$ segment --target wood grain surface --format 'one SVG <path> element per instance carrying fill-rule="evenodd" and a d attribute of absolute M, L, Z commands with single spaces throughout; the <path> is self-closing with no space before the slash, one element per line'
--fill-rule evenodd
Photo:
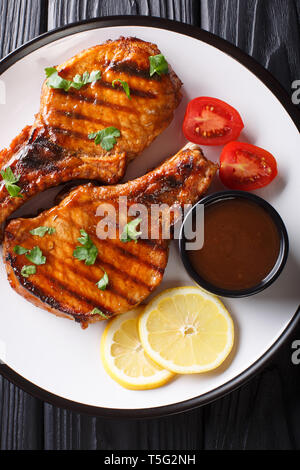
<path fill-rule="evenodd" d="M 136 421 L 94 418 L 54 407 L 35 399 L 11 384 L 0 376 L 0 449 L 138 449 L 161 450 L 244 449 L 300 449 L 300 366 L 291 364 L 292 341 L 300 338 L 300 327 L 279 351 L 265 370 L 238 390 L 212 404 L 184 414 L 151 420 Z M 43 32 L 78 20 L 117 14 L 140 14 L 174 19 L 204 28 L 230 41 L 251 55 L 272 72 L 290 94 L 292 81 L 300 78 L 300 25 L 300 0 L 76 0 L 0 0 L 0 58 L 23 43 Z"/>

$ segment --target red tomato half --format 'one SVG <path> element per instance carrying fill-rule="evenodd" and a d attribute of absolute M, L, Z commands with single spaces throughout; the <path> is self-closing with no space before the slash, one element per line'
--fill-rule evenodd
<path fill-rule="evenodd" d="M 188 104 L 183 124 L 183 132 L 186 138 L 190 141 L 197 144 L 210 146 L 215 145 L 223 145 L 229 142 L 237 139 L 244 125 L 240 115 L 232 106 L 216 98 L 204 97 L 199 97 L 190 101 Z"/>
<path fill-rule="evenodd" d="M 235 142 L 231 142 L 224 147 L 220 157 L 220 168 L 219 172 L 220 178 L 224 185 L 231 189 L 238 190 L 243 190 L 247 191 L 257 189 L 267 185 L 277 176 L 277 164 L 275 159 L 272 154 L 263 149 L 247 143 Z"/>

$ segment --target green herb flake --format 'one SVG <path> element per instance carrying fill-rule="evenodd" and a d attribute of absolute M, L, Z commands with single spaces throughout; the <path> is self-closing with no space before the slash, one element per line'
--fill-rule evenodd
<path fill-rule="evenodd" d="M 43 237 L 47 234 L 51 235 L 55 233 L 56 231 L 56 229 L 52 227 L 42 226 L 40 226 L 30 231 L 30 234 L 35 235 L 33 236 L 38 236 L 42 238 Z"/>
<path fill-rule="evenodd" d="M 85 261 L 86 266 L 87 265 L 93 265 L 95 262 L 98 254 L 98 250 L 97 248 L 92 241 L 89 236 L 85 231 L 86 230 L 81 229 L 80 232 L 82 236 L 78 238 L 79 243 L 83 246 L 80 246 L 76 247 L 73 253 L 73 256 L 81 261 Z"/>
<path fill-rule="evenodd" d="M 12 197 L 18 197 L 22 198 L 23 196 L 19 194 L 21 190 L 21 188 L 14 183 L 17 183 L 20 179 L 20 175 L 14 175 L 14 174 L 10 167 L 7 167 L 6 170 L 2 170 L 0 173 L 4 181 L 5 186 L 11 198 Z"/>
<path fill-rule="evenodd" d="M 138 239 L 142 233 L 137 231 L 137 226 L 141 223 L 142 219 L 140 218 L 136 218 L 125 225 L 123 231 L 121 235 L 121 241 L 125 243 L 131 241 L 135 241 L 136 243 Z"/>
<path fill-rule="evenodd" d="M 21 274 L 23 277 L 27 278 L 31 275 L 35 274 L 36 272 L 36 266 L 32 265 L 26 265 L 22 267 Z"/>
<path fill-rule="evenodd" d="M 62 89 L 67 92 L 71 88 L 72 84 L 72 81 L 71 81 L 64 79 L 58 75 L 58 72 L 55 67 L 45 68 L 45 72 L 48 79 L 46 83 L 49 88 L 56 89 Z"/>
<path fill-rule="evenodd" d="M 126 95 L 128 99 L 131 99 L 130 92 L 130 88 L 127 82 L 120 79 L 116 79 L 112 81 L 112 85 L 115 89 L 115 84 L 116 82 L 120 82 Z"/>
<path fill-rule="evenodd" d="M 162 54 L 157 54 L 159 55 L 151 56 L 149 57 L 150 67 L 150 74 L 151 78 L 156 72 L 159 75 L 163 74 L 167 74 L 169 70 L 168 68 L 168 64 L 165 58 Z"/>
<path fill-rule="evenodd" d="M 55 67 L 48 67 L 46 68 L 45 69 L 45 73 L 47 78 L 48 78 L 52 75 L 56 73 L 57 71 Z"/>
<path fill-rule="evenodd" d="M 116 128 L 112 126 L 111 126 L 94 133 L 90 133 L 88 136 L 89 139 L 94 141 L 96 145 L 101 145 L 103 149 L 109 151 L 113 148 L 116 143 L 116 138 L 121 136 L 119 135 L 121 135 L 120 131 Z"/>
<path fill-rule="evenodd" d="M 17 245 L 16 245 L 13 250 L 17 255 L 22 255 L 27 253 L 31 250 L 29 250 L 21 246 Z"/>
<path fill-rule="evenodd" d="M 109 280 L 108 276 L 106 272 L 105 271 L 103 276 L 96 284 L 99 289 L 104 291 L 106 289 L 109 282 Z"/>
<path fill-rule="evenodd" d="M 99 71 L 92 71 L 91 74 L 88 72 L 84 72 L 82 76 L 78 74 L 73 78 L 73 81 L 71 86 L 77 89 L 80 89 L 87 84 L 96 82 L 97 81 L 101 79 L 101 72 Z"/>
<path fill-rule="evenodd" d="M 106 319 L 109 319 L 109 316 L 105 315 L 102 311 L 97 308 L 95 308 L 89 313 L 92 315 L 99 315 Z"/>
<path fill-rule="evenodd" d="M 35 246 L 30 252 L 26 254 L 27 259 L 36 265 L 42 265 L 46 263 L 46 258 L 47 257 L 43 256 L 41 249 L 37 246 Z"/>
<path fill-rule="evenodd" d="M 64 79 L 60 77 L 55 67 L 50 67 L 45 69 L 46 76 L 48 79 L 46 83 L 48 87 L 55 89 L 62 89 L 67 92 L 72 87 L 78 90 L 89 83 L 93 83 L 101 79 L 101 72 L 97 70 L 90 72 L 84 72 L 83 75 L 78 74 L 74 77 L 72 81 Z"/>

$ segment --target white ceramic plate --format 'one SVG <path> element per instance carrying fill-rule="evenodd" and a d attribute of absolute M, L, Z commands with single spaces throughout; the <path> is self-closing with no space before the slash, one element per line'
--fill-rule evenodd
<path fill-rule="evenodd" d="M 207 402 L 233 389 L 244 381 L 264 363 L 287 336 L 297 319 L 295 315 L 299 304 L 300 220 L 294 208 L 300 201 L 299 173 L 300 169 L 299 149 L 300 142 L 296 112 L 274 79 L 251 59 L 229 44 L 196 28 L 161 20 L 123 17 L 83 23 L 45 35 L 23 47 L 2 62 L 0 70 L 6 89 L 6 104 L 0 104 L 0 148 L 7 146 L 25 125 L 32 123 L 39 106 L 39 98 L 45 67 L 60 63 L 86 48 L 120 36 L 136 36 L 147 41 L 155 42 L 183 82 L 184 97 L 171 125 L 128 169 L 127 178 L 141 175 L 170 155 L 175 154 L 186 142 L 180 130 L 187 102 L 197 96 L 211 96 L 223 99 L 239 110 L 246 127 L 239 139 L 266 148 L 276 156 L 280 174 L 271 185 L 257 192 L 277 209 L 286 224 L 290 240 L 290 255 L 285 269 L 277 281 L 263 293 L 243 299 L 223 299 L 234 319 L 236 338 L 234 349 L 226 363 L 214 372 L 201 375 L 179 377 L 170 384 L 156 390 L 144 391 L 131 391 L 123 389 L 106 374 L 101 363 L 99 349 L 104 323 L 93 325 L 84 331 L 74 322 L 58 318 L 34 306 L 18 295 L 9 287 L 3 262 L 0 263 L 0 342 L 6 351 L 6 365 L 1 366 L 1 372 L 10 379 L 27 390 L 48 401 L 97 414 L 112 414 L 137 416 L 156 415 L 184 410 Z M 193 283 L 181 264 L 176 243 L 173 242 L 166 274 L 159 290 L 172 286 L 187 285 Z M 32 213 L 32 205 L 41 207 L 50 198 L 48 193 L 25 206 L 20 213 Z M 217 161 L 221 150 L 217 148 L 203 148 L 207 158 Z M 223 189 L 217 178 L 210 192 Z"/>

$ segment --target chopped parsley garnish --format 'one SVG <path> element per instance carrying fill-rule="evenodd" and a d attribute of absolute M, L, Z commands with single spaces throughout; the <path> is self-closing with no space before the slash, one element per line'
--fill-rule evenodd
<path fill-rule="evenodd" d="M 141 223 L 142 219 L 140 218 L 136 218 L 125 225 L 123 231 L 121 235 L 121 241 L 125 243 L 134 240 L 136 243 L 139 237 L 142 233 L 137 231 L 137 226 Z"/>
<path fill-rule="evenodd" d="M 18 197 L 22 198 L 23 196 L 19 194 L 21 190 L 21 188 L 15 184 L 19 181 L 20 177 L 20 175 L 14 175 L 14 174 L 10 167 L 7 167 L 7 169 L 0 172 L 2 177 L 4 181 L 5 186 L 11 198 L 12 197 Z"/>
<path fill-rule="evenodd" d="M 82 76 L 78 73 L 73 79 L 72 86 L 77 89 L 81 89 L 84 85 L 88 84 L 93 83 L 101 79 L 101 72 L 97 70 L 90 72 L 85 71 Z"/>
<path fill-rule="evenodd" d="M 118 82 L 120 82 L 126 95 L 128 99 L 131 99 L 130 93 L 130 89 L 128 84 L 127 82 L 120 79 L 116 79 L 112 81 L 112 86 L 115 87 L 115 83 Z"/>
<path fill-rule="evenodd" d="M 27 253 L 31 250 L 29 250 L 21 246 L 17 245 L 16 245 L 13 250 L 17 255 L 22 255 Z"/>
<path fill-rule="evenodd" d="M 101 145 L 103 149 L 109 151 L 113 148 L 116 143 L 116 138 L 121 136 L 119 135 L 121 135 L 120 131 L 116 128 L 112 126 L 111 126 L 94 133 L 90 133 L 88 136 L 89 139 L 94 141 L 96 145 Z"/>
<path fill-rule="evenodd" d="M 54 234 L 56 231 L 56 229 L 52 227 L 42 226 L 40 226 L 30 231 L 30 235 L 31 234 L 35 236 L 44 237 L 46 233 L 50 235 Z"/>
<path fill-rule="evenodd" d="M 157 54 L 159 55 L 151 56 L 149 57 L 150 67 L 150 74 L 151 78 L 156 72 L 159 75 L 163 74 L 167 74 L 169 70 L 168 68 L 168 64 L 165 58 L 162 54 Z"/>
<path fill-rule="evenodd" d="M 42 265 L 46 263 L 46 258 L 43 254 L 41 250 L 38 246 L 36 246 L 26 254 L 27 259 L 36 265 Z"/>
<path fill-rule="evenodd" d="M 93 71 L 90 73 L 86 71 L 82 75 L 78 74 L 74 77 L 72 81 L 64 79 L 59 76 L 58 72 L 55 67 L 49 67 L 44 70 L 48 79 L 46 83 L 48 87 L 56 89 L 62 89 L 67 92 L 72 87 L 78 90 L 87 84 L 96 82 L 101 79 L 101 72 L 97 70 Z"/>
<path fill-rule="evenodd" d="M 32 265 L 24 265 L 21 271 L 21 275 L 26 278 L 27 278 L 31 275 L 35 274 L 36 272 L 36 266 Z"/>
<path fill-rule="evenodd" d="M 73 256 L 81 261 L 85 261 L 86 266 L 87 265 L 93 265 L 95 262 L 98 254 L 98 250 L 97 248 L 92 241 L 89 236 L 85 231 L 86 230 L 81 229 L 80 232 L 82 236 L 78 238 L 79 243 L 83 246 L 80 246 L 76 247 L 73 253 Z"/>
<path fill-rule="evenodd" d="M 109 319 L 109 316 L 105 315 L 102 311 L 97 308 L 95 308 L 89 313 L 92 315 L 99 315 L 106 319 Z"/>
<path fill-rule="evenodd" d="M 106 272 L 105 271 L 103 276 L 96 284 L 99 289 L 104 291 L 106 288 L 109 282 L 109 280 L 108 276 Z"/>

